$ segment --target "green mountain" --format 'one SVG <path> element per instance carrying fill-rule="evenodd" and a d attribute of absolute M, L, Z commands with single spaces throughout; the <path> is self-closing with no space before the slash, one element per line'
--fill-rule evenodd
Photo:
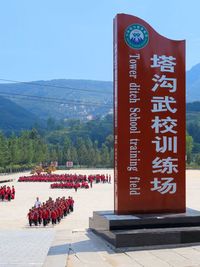
<path fill-rule="evenodd" d="M 57 120 L 62 119 L 66 120 L 71 119 L 78 119 L 87 121 L 92 118 L 105 116 L 105 115 L 113 112 L 113 83 L 104 81 L 81 80 L 65 79 L 56 79 L 58 80 L 40 81 L 29 82 L 1 83 L 0 86 L 0 95 L 11 100 L 20 106 L 41 119 L 46 119 L 50 117 L 57 119 Z M 187 102 L 200 101 L 200 64 L 198 64 L 186 73 Z"/>
<path fill-rule="evenodd" d="M 198 64 L 194 66 L 191 70 L 187 71 L 186 76 L 186 96 L 187 102 L 189 102 L 200 101 L 200 64 Z"/>
<path fill-rule="evenodd" d="M 28 82 L 2 83 L 0 85 L 1 107 L 2 111 L 5 116 L 1 116 L 0 127 L 4 129 L 20 129 L 29 128 L 38 117 L 41 120 L 45 120 L 51 117 L 57 120 L 79 119 L 83 121 L 87 121 L 96 117 L 104 117 L 105 115 L 113 113 L 113 83 L 104 81 L 81 80 L 65 79 L 56 79 L 58 80 Z M 187 102 L 200 101 L 200 63 L 186 73 L 187 79 Z M 191 109 L 195 109 L 190 116 L 194 116 L 193 112 L 199 112 L 199 102 L 191 106 L 187 105 L 187 111 L 191 113 Z"/>
<path fill-rule="evenodd" d="M 103 116 L 108 113 L 112 113 L 112 82 L 95 81 L 87 80 L 66 80 L 58 79 L 60 80 L 41 81 L 22 83 L 8 83 L 0 84 L 0 95 L 7 97 L 17 104 L 34 114 L 41 119 L 45 119 L 52 117 L 56 119 L 69 119 L 71 118 L 85 120 L 98 116 Z"/>
<path fill-rule="evenodd" d="M 28 129 L 32 127 L 38 120 L 38 118 L 33 114 L 18 105 L 10 100 L 0 96 L 0 112 L 1 116 L 0 123 L 0 129 L 4 131 L 5 132 L 19 131 L 24 129 Z"/>

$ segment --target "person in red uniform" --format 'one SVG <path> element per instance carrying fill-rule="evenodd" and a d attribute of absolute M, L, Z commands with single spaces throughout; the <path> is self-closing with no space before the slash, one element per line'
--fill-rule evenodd
<path fill-rule="evenodd" d="M 48 214 L 46 208 L 47 207 L 44 207 L 42 213 L 43 226 L 46 226 L 47 224 Z"/>
<path fill-rule="evenodd" d="M 4 185 L 2 188 L 1 186 L 1 197 L 2 201 L 4 201 L 6 193 L 6 189 Z"/>
<path fill-rule="evenodd" d="M 11 190 L 10 186 L 7 186 L 6 192 L 8 201 L 11 201 Z"/>
<path fill-rule="evenodd" d="M 69 196 L 68 198 L 69 204 L 69 209 L 72 213 L 74 209 L 73 204 L 74 206 L 74 201 L 72 197 Z"/>
<path fill-rule="evenodd" d="M 50 221 L 50 209 L 48 205 L 47 204 L 46 211 L 47 216 L 46 221 L 47 219 L 47 225 Z"/>
<path fill-rule="evenodd" d="M 12 185 L 11 194 L 12 199 L 15 199 L 15 187 L 13 186 Z"/>
<path fill-rule="evenodd" d="M 36 227 L 38 224 L 38 213 L 37 209 L 34 209 L 33 212 L 33 221 Z"/>
<path fill-rule="evenodd" d="M 0 197 L 3 202 L 3 197 L 2 199 L 3 195 L 3 187 L 0 187 Z"/>
<path fill-rule="evenodd" d="M 32 209 L 29 209 L 29 211 L 27 215 L 28 217 L 30 227 L 31 225 L 32 227 L 33 219 L 33 213 Z"/>
<path fill-rule="evenodd" d="M 79 187 L 77 182 L 76 184 L 75 182 L 74 187 L 76 193 L 78 188 Z"/>
<path fill-rule="evenodd" d="M 40 226 L 42 222 L 42 209 L 40 206 L 38 209 L 38 222 Z"/>
<path fill-rule="evenodd" d="M 56 218 L 57 220 L 56 216 L 56 213 L 54 209 L 52 209 L 51 212 L 51 217 L 52 225 L 56 224 Z"/>

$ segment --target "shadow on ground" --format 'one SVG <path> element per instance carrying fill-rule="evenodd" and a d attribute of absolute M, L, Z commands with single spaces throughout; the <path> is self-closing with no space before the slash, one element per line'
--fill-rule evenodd
<path fill-rule="evenodd" d="M 72 235 L 72 239 L 71 243 L 67 243 L 53 246 L 50 247 L 47 255 L 50 256 L 56 255 L 73 254 L 84 252 L 95 252 L 106 251 L 110 254 L 115 253 L 113 249 L 105 242 L 101 238 L 97 236 L 89 230 L 79 235 L 79 233 L 73 233 Z M 78 239 L 77 238 L 83 239 L 87 239 L 85 240 L 75 241 Z M 73 243 L 73 239 L 75 239 L 74 241 Z"/>

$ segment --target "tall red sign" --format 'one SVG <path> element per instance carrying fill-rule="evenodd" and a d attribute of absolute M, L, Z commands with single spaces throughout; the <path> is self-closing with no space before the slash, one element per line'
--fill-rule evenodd
<path fill-rule="evenodd" d="M 144 21 L 134 16 L 122 14 L 118 14 L 114 20 L 114 102 L 115 168 L 114 172 L 115 178 L 115 211 L 117 214 L 181 212 L 185 212 L 185 41 L 176 41 L 168 39 L 160 35 L 148 24 Z"/>

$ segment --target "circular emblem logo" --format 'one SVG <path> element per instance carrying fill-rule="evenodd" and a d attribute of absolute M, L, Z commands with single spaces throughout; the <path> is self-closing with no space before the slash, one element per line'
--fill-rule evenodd
<path fill-rule="evenodd" d="M 149 39 L 149 35 L 148 32 L 145 27 L 139 24 L 131 24 L 125 31 L 125 32 L 124 36 L 126 44 L 130 47 L 134 49 L 140 49 L 144 47 L 148 44 Z"/>

